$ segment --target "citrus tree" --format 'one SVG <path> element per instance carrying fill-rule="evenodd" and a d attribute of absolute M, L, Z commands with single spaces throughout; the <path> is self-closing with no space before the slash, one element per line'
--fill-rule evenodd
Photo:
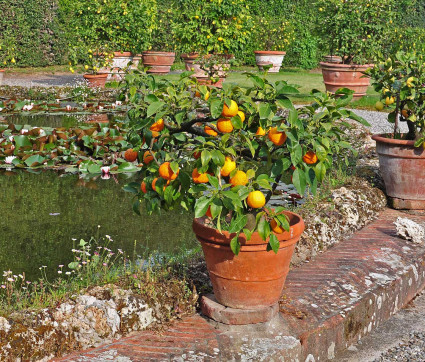
<path fill-rule="evenodd" d="M 300 194 L 305 194 L 307 187 L 314 193 L 338 155 L 352 148 L 343 138 L 341 128 L 334 122 L 343 118 L 350 118 L 365 122 L 350 111 L 342 108 L 352 99 L 345 91 L 341 91 L 338 98 L 314 91 L 315 102 L 306 107 L 295 108 L 288 96 L 299 93 L 296 88 L 283 81 L 271 83 L 265 77 L 247 73 L 253 84 L 247 88 L 227 84 L 221 89 L 199 85 L 185 74 L 176 82 L 165 81 L 159 82 L 152 76 L 141 74 L 128 74 L 123 89 L 123 97 L 127 97 L 132 108 L 127 114 L 132 126 L 128 141 L 135 146 L 131 150 L 135 161 L 143 163 L 142 182 L 129 184 L 126 189 L 137 194 L 133 209 L 139 213 L 140 202 L 144 202 L 149 213 L 163 209 L 183 208 L 193 212 L 196 218 L 205 216 L 219 230 L 226 230 L 235 235 L 230 246 L 236 255 L 240 249 L 238 235 L 243 232 L 249 238 L 254 231 L 258 231 L 262 238 L 268 241 L 268 249 L 277 252 L 279 245 L 276 234 L 289 230 L 289 224 L 282 207 L 272 208 L 266 206 L 279 182 L 291 180 Z"/>
<path fill-rule="evenodd" d="M 177 7 L 179 10 L 179 16 L 173 24 L 174 33 L 180 45 L 180 51 L 190 53 L 195 52 L 203 54 L 208 53 L 214 53 L 218 54 L 229 53 L 231 54 L 242 49 L 250 41 L 251 18 L 249 14 L 249 7 L 244 0 L 211 0 L 207 2 L 200 0 L 187 1 L 185 0 L 177 0 Z"/>
<path fill-rule="evenodd" d="M 373 85 L 376 91 L 380 93 L 381 100 L 377 102 L 375 106 L 378 110 L 383 110 L 385 106 L 390 110 L 388 117 L 388 121 L 394 124 L 394 137 L 401 137 L 398 128 L 398 121 L 407 122 L 409 132 L 403 137 L 409 140 L 416 140 L 415 147 L 425 146 L 425 90 L 424 86 L 425 82 L 425 65 L 423 56 L 413 53 L 398 52 L 394 57 L 388 58 L 385 62 L 381 62 L 374 67 L 367 70 L 366 74 L 371 77 Z"/>
<path fill-rule="evenodd" d="M 7 40 L 3 40 L 0 44 L 0 69 L 8 65 L 13 65 L 16 63 L 15 56 L 15 50 L 14 46 L 12 42 Z"/>
<path fill-rule="evenodd" d="M 366 64 L 375 61 L 381 51 L 382 54 L 387 39 L 392 33 L 394 29 L 394 24 L 396 3 L 392 0 L 317 0 L 315 4 L 317 12 L 317 21 L 316 28 L 322 42 L 322 47 L 332 55 L 338 55 L 342 57 L 345 64 Z"/>

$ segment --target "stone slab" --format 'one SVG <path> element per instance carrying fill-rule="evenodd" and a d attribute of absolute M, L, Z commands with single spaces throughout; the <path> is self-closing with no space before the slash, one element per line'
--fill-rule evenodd
<path fill-rule="evenodd" d="M 390 205 L 394 208 L 398 210 L 425 210 L 425 200 L 414 200 L 404 199 L 394 198 L 390 197 L 389 200 Z"/>
<path fill-rule="evenodd" d="M 237 309 L 224 306 L 222 304 L 218 303 L 214 295 L 210 294 L 201 298 L 200 304 L 202 312 L 205 316 L 214 320 L 217 322 L 230 325 L 243 325 L 263 323 L 269 321 L 278 313 L 279 309 L 278 304 L 269 307 L 258 309 Z"/>

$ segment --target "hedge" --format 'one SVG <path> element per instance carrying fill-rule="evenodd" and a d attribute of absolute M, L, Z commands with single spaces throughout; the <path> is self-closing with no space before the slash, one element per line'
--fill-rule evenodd
<path fill-rule="evenodd" d="M 13 43 L 16 49 L 16 66 L 42 66 L 67 63 L 66 52 L 68 45 L 78 41 L 74 24 L 79 21 L 72 17 L 72 5 L 77 0 L 4 0 L 0 0 L 0 41 L 7 39 Z M 315 18 L 313 0 L 251 0 L 246 2 L 250 12 L 254 18 L 261 16 L 291 22 L 295 31 L 295 38 L 288 48 L 285 60 L 285 65 L 300 66 L 307 69 L 316 67 L 323 54 L 320 48 L 320 40 L 314 32 Z M 399 21 L 394 26 L 395 32 L 399 31 L 403 38 L 413 34 L 420 37 L 413 40 L 417 49 L 424 49 L 425 5 L 422 0 L 399 0 L 396 11 L 399 15 Z M 158 50 L 175 51 L 179 54 L 179 45 L 171 33 L 170 21 L 178 21 L 179 9 L 175 5 L 174 0 L 157 0 L 158 6 L 157 22 L 160 30 L 154 35 L 152 48 Z M 254 64 L 253 51 L 255 47 L 255 39 L 235 56 L 246 64 Z M 403 45 L 397 41 L 397 46 L 387 45 L 390 50 Z M 184 0 L 188 2 L 193 0 Z"/>

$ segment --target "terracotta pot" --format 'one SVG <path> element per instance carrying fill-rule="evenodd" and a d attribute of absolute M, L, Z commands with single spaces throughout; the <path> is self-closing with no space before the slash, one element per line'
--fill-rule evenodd
<path fill-rule="evenodd" d="M 112 61 L 111 67 L 107 69 L 107 73 L 109 73 L 108 78 L 108 80 L 121 80 L 123 77 L 125 72 L 124 71 L 129 65 L 129 63 L 133 61 L 133 56 L 131 52 L 114 52 L 114 57 Z"/>
<path fill-rule="evenodd" d="M 86 123 L 108 123 L 109 121 L 108 114 L 104 113 L 99 113 L 95 114 L 92 114 L 88 115 Z"/>
<path fill-rule="evenodd" d="M 335 93 L 340 88 L 346 88 L 354 90 L 353 98 L 358 99 L 364 96 L 370 83 L 370 79 L 364 76 L 363 72 L 367 69 L 374 66 L 373 64 L 361 65 L 355 65 L 321 62 L 320 65 L 321 66 L 326 90 L 331 93 Z"/>
<path fill-rule="evenodd" d="M 332 63 L 342 63 L 342 57 L 334 55 L 328 55 L 324 56 L 324 58 L 325 62 Z"/>
<path fill-rule="evenodd" d="M 84 78 L 87 82 L 89 87 L 92 88 L 98 87 L 100 88 L 104 88 L 108 77 L 108 73 L 101 73 L 97 74 L 84 74 L 83 76 Z"/>
<path fill-rule="evenodd" d="M 0 85 L 2 85 L 3 80 L 5 71 L 6 70 L 0 69 Z"/>
<path fill-rule="evenodd" d="M 385 185 L 387 195 L 393 198 L 394 207 L 402 209 L 425 209 L 425 178 L 422 176 L 425 169 L 425 150 L 421 147 L 414 148 L 414 141 L 402 140 L 387 138 L 385 134 L 380 135 L 375 135 L 371 138 L 376 141 L 376 149 L 379 157 L 380 169 Z"/>
<path fill-rule="evenodd" d="M 256 60 L 256 63 L 260 71 L 264 71 L 263 66 L 272 64 L 272 68 L 270 68 L 268 72 L 271 73 L 278 73 L 282 64 L 284 57 L 286 54 L 286 52 L 280 51 L 254 51 L 255 56 Z"/>
<path fill-rule="evenodd" d="M 193 230 L 202 246 L 215 296 L 218 302 L 229 307 L 241 309 L 257 309 L 275 305 L 281 296 L 295 245 L 304 229 L 304 222 L 300 216 L 291 212 L 284 212 L 290 217 L 291 230 L 277 235 L 281 247 L 276 255 L 273 251 L 267 252 L 267 243 L 263 241 L 257 232 L 253 233 L 251 240 L 247 240 L 244 234 L 240 235 L 239 240 L 241 244 L 241 249 L 239 255 L 235 256 L 230 247 L 230 242 L 234 235 L 224 231 L 222 235 L 218 230 L 205 225 L 203 218 L 193 220 Z"/>
<path fill-rule="evenodd" d="M 175 58 L 175 52 L 164 52 L 146 51 L 142 53 L 143 65 L 150 67 L 146 73 L 161 74 L 165 74 L 169 73 L 174 62 Z"/>
<path fill-rule="evenodd" d="M 135 56 L 134 54 L 132 61 L 133 63 L 131 67 L 132 70 L 137 69 L 140 62 L 142 58 L 142 54 L 136 54 Z"/>
<path fill-rule="evenodd" d="M 196 77 L 199 84 L 204 85 L 212 86 L 218 88 L 222 88 L 224 82 L 226 78 L 221 76 L 217 82 L 213 82 L 213 81 L 207 78 L 203 77 Z"/>

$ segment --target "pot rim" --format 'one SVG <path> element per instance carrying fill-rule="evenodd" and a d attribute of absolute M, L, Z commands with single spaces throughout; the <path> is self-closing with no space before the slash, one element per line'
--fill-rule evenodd
<path fill-rule="evenodd" d="M 144 51 L 141 53 L 142 55 L 149 54 L 149 55 L 156 54 L 170 56 L 175 56 L 176 54 L 175 52 L 171 52 L 155 51 Z"/>
<path fill-rule="evenodd" d="M 214 228 L 204 224 L 205 217 L 193 219 L 193 229 L 197 237 L 211 244 L 229 246 L 232 239 L 237 234 L 224 231 L 220 232 Z M 286 210 L 282 212 L 290 217 L 290 225 L 292 233 L 287 231 L 280 234 L 275 234 L 280 242 L 281 246 L 288 246 L 298 241 L 299 238 L 304 230 L 304 223 L 303 219 L 300 215 Z M 267 241 L 262 240 L 258 232 L 254 232 L 252 235 L 250 240 L 247 239 L 244 233 L 240 233 L 239 240 L 241 246 L 250 247 L 261 246 L 265 247 L 268 243 L 268 239 Z M 207 239 L 202 237 L 201 233 L 211 235 L 211 239 Z M 194 230 L 196 229 L 200 232 L 198 233 Z"/>
<path fill-rule="evenodd" d="M 131 57 L 133 54 L 130 52 L 114 52 L 114 57 Z"/>
<path fill-rule="evenodd" d="M 284 51 L 276 51 L 261 50 L 257 51 L 254 51 L 254 54 L 263 55 L 286 55 L 286 52 Z"/>
<path fill-rule="evenodd" d="M 83 77 L 87 79 L 94 78 L 106 78 L 108 75 L 108 73 L 102 73 L 92 74 L 87 73 L 83 74 Z"/>
<path fill-rule="evenodd" d="M 366 69 L 370 68 L 374 66 L 374 64 L 346 64 L 327 62 L 320 62 L 319 64 L 322 69 L 325 68 L 332 68 L 332 67 L 349 70 L 352 69 Z"/>
<path fill-rule="evenodd" d="M 372 139 L 378 142 L 384 143 L 387 144 L 402 146 L 409 146 L 414 148 L 415 141 L 413 140 L 403 140 L 385 137 L 385 136 L 390 135 L 392 135 L 389 133 L 385 133 L 381 134 L 378 134 L 372 135 Z"/>

